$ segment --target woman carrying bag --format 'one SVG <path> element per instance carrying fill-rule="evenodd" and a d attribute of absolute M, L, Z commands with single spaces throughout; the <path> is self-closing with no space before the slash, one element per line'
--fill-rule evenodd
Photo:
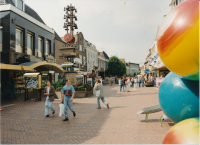
<path fill-rule="evenodd" d="M 101 99 L 103 103 L 107 106 L 108 109 L 109 107 L 109 106 L 105 100 L 104 97 L 104 90 L 103 85 L 102 85 L 100 80 L 98 79 L 97 78 L 94 88 L 94 90 L 96 90 L 97 101 L 98 105 L 97 109 L 101 109 L 100 102 L 99 100 Z"/>

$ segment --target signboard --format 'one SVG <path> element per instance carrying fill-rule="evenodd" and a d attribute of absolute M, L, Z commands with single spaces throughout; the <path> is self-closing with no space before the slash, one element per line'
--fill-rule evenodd
<path fill-rule="evenodd" d="M 72 86 L 74 84 L 76 84 L 76 73 L 65 73 L 65 79 L 70 79 L 71 81 Z"/>
<path fill-rule="evenodd" d="M 149 73 L 149 69 L 145 69 L 147 70 L 144 72 Z"/>
<path fill-rule="evenodd" d="M 56 59 L 52 56 L 50 55 L 48 56 L 47 54 L 46 59 L 47 62 L 51 62 L 56 63 Z"/>
<path fill-rule="evenodd" d="M 25 77 L 25 88 L 38 88 L 38 83 L 39 85 L 38 81 L 38 77 L 33 77 L 35 78 L 29 77 Z"/>

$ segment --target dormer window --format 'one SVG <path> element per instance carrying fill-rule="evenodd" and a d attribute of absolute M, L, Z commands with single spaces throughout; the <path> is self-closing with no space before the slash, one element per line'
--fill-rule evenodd
<path fill-rule="evenodd" d="M 12 1 L 16 7 L 23 11 L 24 11 L 24 7 L 23 9 L 24 5 L 23 7 L 24 3 L 23 0 L 12 0 Z"/>

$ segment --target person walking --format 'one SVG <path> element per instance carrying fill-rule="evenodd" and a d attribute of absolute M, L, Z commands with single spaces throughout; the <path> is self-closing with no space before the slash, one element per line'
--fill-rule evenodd
<path fill-rule="evenodd" d="M 140 89 L 141 80 L 141 77 L 139 77 L 138 80 L 138 85 Z"/>
<path fill-rule="evenodd" d="M 121 79 L 122 82 L 123 92 L 127 91 L 126 89 L 125 78 L 124 76 L 122 80 Z M 125 91 L 124 90 L 125 87 Z"/>
<path fill-rule="evenodd" d="M 126 81 L 127 88 L 127 92 L 130 92 L 130 80 L 131 79 L 127 78 L 127 83 Z"/>
<path fill-rule="evenodd" d="M 142 77 L 141 79 L 142 85 L 143 88 L 144 86 L 144 77 Z"/>
<path fill-rule="evenodd" d="M 136 89 L 138 81 L 137 77 L 137 75 L 134 80 L 135 87 Z"/>
<path fill-rule="evenodd" d="M 121 93 L 122 83 L 121 78 L 119 78 L 119 81 L 120 91 Z"/>
<path fill-rule="evenodd" d="M 112 85 L 112 78 L 110 76 L 108 80 L 110 85 L 111 87 Z"/>
<path fill-rule="evenodd" d="M 130 87 L 134 87 L 134 77 L 132 77 L 131 82 L 132 82 L 132 86 Z"/>
<path fill-rule="evenodd" d="M 53 115 L 55 113 L 55 109 L 53 105 L 54 98 L 55 92 L 55 91 L 54 87 L 50 85 L 50 81 L 47 81 L 47 85 L 44 89 L 44 94 L 46 98 L 45 103 L 45 113 L 46 117 L 49 117 L 50 113 L 49 115 L 49 109 L 51 109 Z"/>
<path fill-rule="evenodd" d="M 15 83 L 14 79 L 11 80 L 10 89 L 10 98 L 12 98 L 13 93 L 16 99 L 17 98 L 17 94 L 15 92 Z M 9 85 L 9 82 L 8 83 Z"/>
<path fill-rule="evenodd" d="M 107 102 L 105 101 L 104 96 L 104 90 L 103 85 L 102 85 L 100 80 L 98 79 L 97 78 L 94 88 L 94 90 L 96 90 L 97 103 L 98 105 L 97 109 L 101 109 L 100 103 L 100 99 L 101 99 L 103 103 L 107 106 L 108 109 L 109 107 L 109 106 Z"/>
<path fill-rule="evenodd" d="M 65 119 L 62 121 L 67 121 L 69 120 L 68 115 L 68 106 L 69 108 L 72 112 L 74 117 L 76 116 L 75 109 L 74 111 L 73 104 L 73 100 L 75 91 L 74 87 L 70 84 L 70 79 L 66 79 L 66 85 L 63 87 L 62 92 L 62 99 L 60 103 L 62 103 L 64 100 L 64 107 Z"/>

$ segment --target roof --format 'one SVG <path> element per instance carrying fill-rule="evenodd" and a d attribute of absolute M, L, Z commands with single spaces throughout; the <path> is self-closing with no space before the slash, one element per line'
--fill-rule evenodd
<path fill-rule="evenodd" d="M 103 51 L 104 56 L 106 59 L 110 59 L 109 58 L 106 52 Z"/>
<path fill-rule="evenodd" d="M 75 41 L 74 45 L 75 43 L 76 45 L 77 39 L 77 35 L 74 35 Z M 63 41 L 66 43 L 67 43 L 64 39 L 64 37 L 60 37 L 62 40 Z"/>
<path fill-rule="evenodd" d="M 121 61 L 124 63 L 125 63 L 125 59 L 118 59 Z"/>
<path fill-rule="evenodd" d="M 55 39 L 56 39 L 64 43 L 66 43 L 66 42 L 62 40 L 60 36 L 57 34 L 55 30 L 54 29 Z"/>
<path fill-rule="evenodd" d="M 38 12 L 36 12 L 31 8 L 27 5 L 25 3 L 25 13 L 26 13 L 34 18 L 42 23 L 46 25 L 39 15 L 36 13 Z"/>
<path fill-rule="evenodd" d="M 42 23 L 46 25 L 39 15 L 38 16 L 37 12 L 35 12 L 32 8 L 25 4 L 25 13 L 29 15 L 37 20 Z M 9 4 L 13 5 L 14 7 L 15 5 L 12 0 L 3 0 L 5 1 L 1 1 L 0 5 Z"/>

